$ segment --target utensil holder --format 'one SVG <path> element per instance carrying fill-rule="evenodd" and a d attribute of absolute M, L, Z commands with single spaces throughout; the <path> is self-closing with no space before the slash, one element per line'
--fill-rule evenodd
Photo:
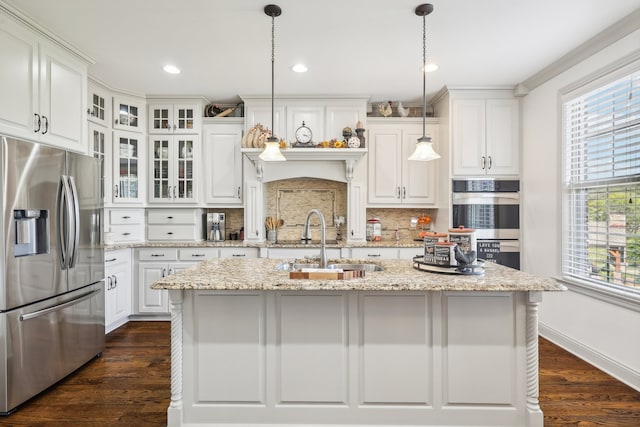
<path fill-rule="evenodd" d="M 277 230 L 267 230 L 267 241 L 270 243 L 276 243 L 277 239 Z"/>

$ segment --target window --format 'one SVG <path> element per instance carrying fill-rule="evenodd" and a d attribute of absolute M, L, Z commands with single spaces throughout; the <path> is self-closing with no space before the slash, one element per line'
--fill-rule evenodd
<path fill-rule="evenodd" d="M 640 188 L 640 70 L 635 72 L 579 95 L 571 95 L 563 101 L 564 133 L 565 234 L 563 253 L 563 273 L 566 277 L 579 279 L 615 288 L 632 289 L 640 293 Z"/>

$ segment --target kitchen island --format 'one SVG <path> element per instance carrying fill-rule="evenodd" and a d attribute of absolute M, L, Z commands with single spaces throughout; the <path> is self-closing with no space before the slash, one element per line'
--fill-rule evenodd
<path fill-rule="evenodd" d="M 384 260 L 377 262 L 385 271 L 367 272 L 365 277 L 351 280 L 290 280 L 288 271 L 277 270 L 283 260 L 263 259 L 223 259 L 206 261 L 154 283 L 153 289 L 169 289 L 171 314 L 171 401 L 168 411 L 168 426 L 332 425 L 337 426 L 407 425 L 468 426 L 543 426 L 543 418 L 538 402 L 537 312 L 543 291 L 559 291 L 565 288 L 553 280 L 538 277 L 489 263 L 483 276 L 438 274 L 415 270 L 409 260 Z"/>

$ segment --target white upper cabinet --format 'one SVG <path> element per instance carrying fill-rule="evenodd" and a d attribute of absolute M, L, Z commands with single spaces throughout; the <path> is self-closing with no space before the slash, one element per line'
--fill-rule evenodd
<path fill-rule="evenodd" d="M 149 140 L 149 176 L 148 181 L 149 185 L 148 194 L 149 203 L 195 203 L 197 199 L 196 177 L 197 161 L 200 157 L 200 137 L 196 135 L 150 135 Z"/>
<path fill-rule="evenodd" d="M 370 119 L 368 133 L 368 204 L 373 206 L 398 205 L 409 205 L 413 206 L 434 205 L 436 201 L 436 169 L 439 161 L 424 162 L 416 161 L 409 161 L 408 158 L 413 152 L 418 139 L 422 136 L 422 127 L 421 120 L 411 119 Z M 429 123 L 426 129 L 427 136 L 433 137 L 434 150 L 438 151 L 437 125 Z"/>
<path fill-rule="evenodd" d="M 84 113 L 86 109 L 87 74 L 87 63 L 82 58 L 72 55 L 57 45 L 37 35 L 8 18 L 0 19 L 0 51 L 2 51 L 2 66 L 0 70 L 0 132 L 41 142 L 51 145 L 88 154 L 89 149 L 86 138 L 86 123 Z"/>
<path fill-rule="evenodd" d="M 519 175 L 519 103 L 517 99 L 454 99 L 452 106 L 452 159 L 454 176 L 472 176 L 483 175 L 496 176 Z"/>
<path fill-rule="evenodd" d="M 140 205 L 144 204 L 145 198 L 144 186 L 145 166 L 145 151 L 144 136 L 133 132 L 113 131 L 112 168 L 112 199 L 114 204 L 133 204 Z"/>
<path fill-rule="evenodd" d="M 297 129 L 304 125 L 312 131 L 311 142 L 316 144 L 325 140 L 324 115 L 324 108 L 321 106 L 292 106 L 287 108 L 287 137 L 290 142 L 294 143 L 298 142 L 295 137 Z"/>
<path fill-rule="evenodd" d="M 214 119 L 214 121 L 226 120 L 224 123 L 217 123 L 205 124 L 203 128 L 204 142 L 204 161 L 206 166 L 204 172 L 204 178 L 205 204 L 232 206 L 242 206 L 243 202 L 242 155 L 241 151 L 242 129 L 242 119 Z"/>
<path fill-rule="evenodd" d="M 111 95 L 107 89 L 89 80 L 88 87 L 88 97 L 87 101 L 88 105 L 87 110 L 87 117 L 89 121 L 106 127 L 110 127 L 111 109 L 112 105 L 111 100 Z"/>
<path fill-rule="evenodd" d="M 201 130 L 202 114 L 201 112 L 203 108 L 200 103 L 162 103 L 150 102 L 148 107 L 149 115 L 148 130 L 149 134 L 199 134 Z"/>
<path fill-rule="evenodd" d="M 112 127 L 115 129 L 141 133 L 145 131 L 146 127 L 145 100 L 141 98 L 130 97 L 119 95 L 113 97 L 113 108 Z"/>

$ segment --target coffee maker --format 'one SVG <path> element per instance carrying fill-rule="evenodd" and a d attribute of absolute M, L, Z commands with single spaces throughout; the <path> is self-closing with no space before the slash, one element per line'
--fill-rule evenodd
<path fill-rule="evenodd" d="M 225 217 L 225 212 L 214 212 L 212 213 L 207 213 L 206 229 L 207 236 L 207 240 L 212 241 L 224 241 L 226 236 Z"/>

